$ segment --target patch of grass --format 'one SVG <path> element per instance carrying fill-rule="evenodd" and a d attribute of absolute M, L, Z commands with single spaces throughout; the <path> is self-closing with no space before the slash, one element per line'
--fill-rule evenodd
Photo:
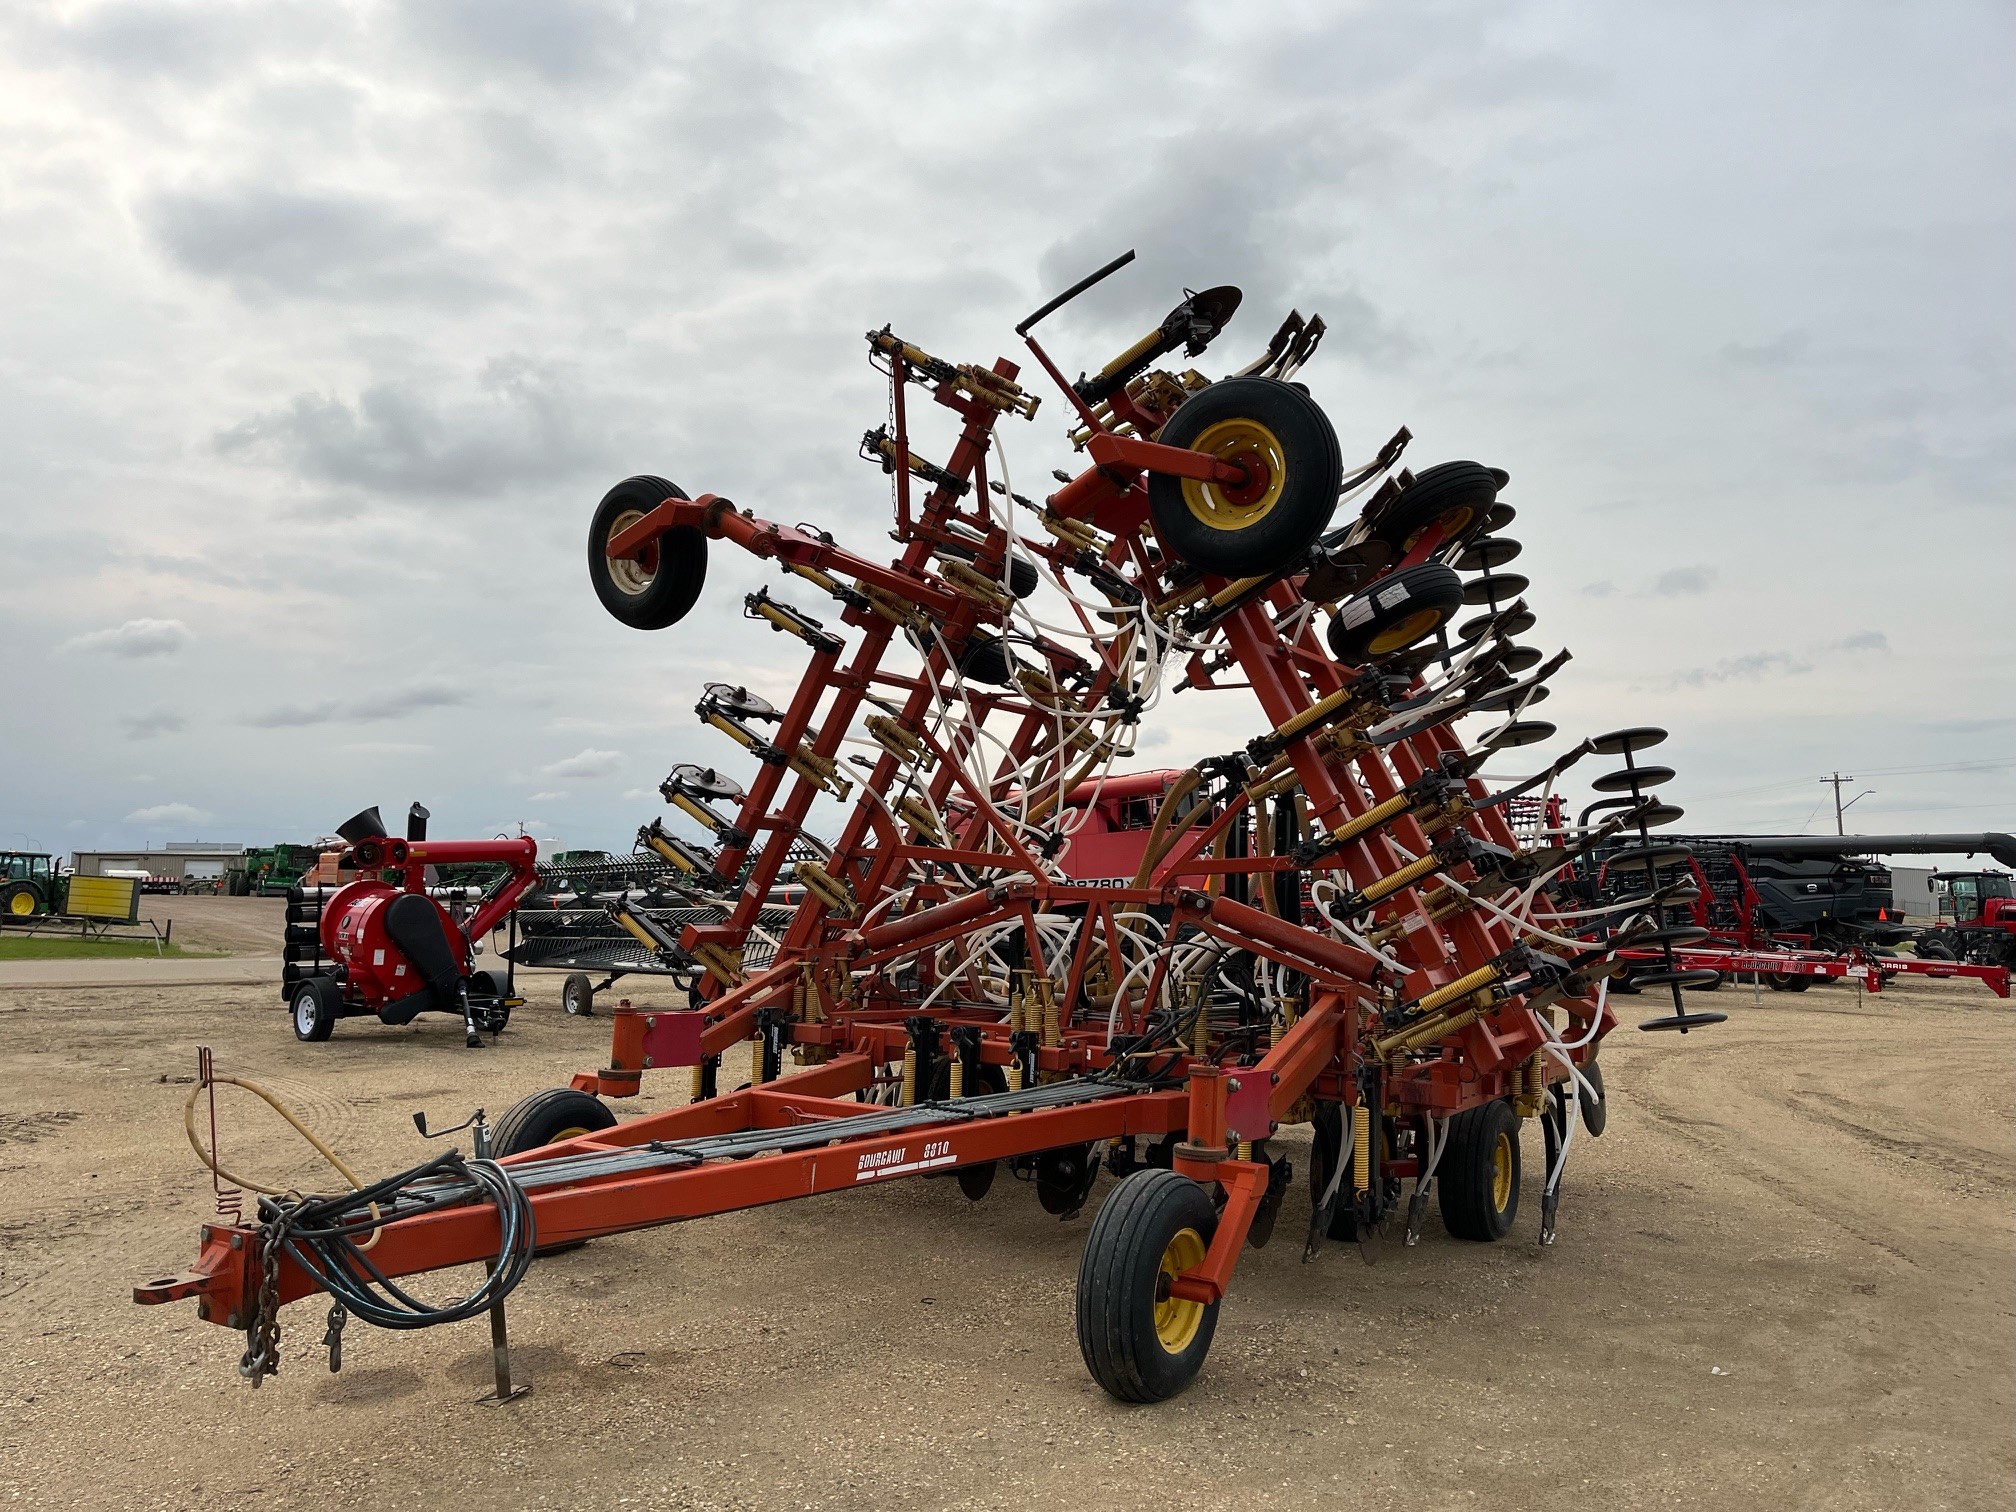
<path fill-rule="evenodd" d="M 44 937 L 0 938 L 0 961 L 135 958 L 156 958 L 157 953 L 153 943 L 137 940 L 86 940 Z M 171 944 L 159 953 L 159 958 L 216 958 L 221 952 L 188 950 Z"/>

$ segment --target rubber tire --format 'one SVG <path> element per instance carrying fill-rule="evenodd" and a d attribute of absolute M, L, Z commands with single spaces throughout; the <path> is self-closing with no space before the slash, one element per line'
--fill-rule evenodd
<path fill-rule="evenodd" d="M 1457 509 L 1470 509 L 1470 518 L 1454 524 L 1446 545 L 1481 532 L 1500 484 L 1493 470 L 1471 461 L 1451 461 L 1425 468 L 1385 513 L 1372 537 L 1403 553 L 1410 539 L 1436 520 Z"/>
<path fill-rule="evenodd" d="M 1518 1212 L 1520 1176 L 1519 1118 L 1507 1101 L 1500 1099 L 1454 1116 L 1436 1184 L 1443 1223 L 1451 1237 L 1474 1242 L 1496 1242 L 1508 1233 Z M 1511 1135 L 1512 1179 L 1509 1200 L 1501 1211 L 1494 1206 L 1494 1148 L 1501 1133 Z"/>
<path fill-rule="evenodd" d="M 1011 681 L 1015 663 L 1004 642 L 975 631 L 959 656 L 960 675 L 967 680 L 992 686 L 1007 686 Z"/>
<path fill-rule="evenodd" d="M 1416 645 L 1447 624 L 1463 605 L 1463 581 L 1455 570 L 1439 562 L 1424 562 L 1378 580 L 1340 606 L 1326 633 L 1330 649 L 1340 663 L 1356 666 L 1393 657 Z M 1375 653 L 1372 648 L 1377 639 L 1419 615 L 1435 616 L 1402 642 L 1390 645 Z M 1347 623 L 1356 612 L 1368 615 L 1358 623 Z"/>
<path fill-rule="evenodd" d="M 593 983 L 586 973 L 572 973 L 563 982 L 561 1001 L 564 1012 L 571 1016 L 592 1016 L 594 1011 L 593 1004 Z"/>
<path fill-rule="evenodd" d="M 1788 973 L 1761 973 L 1762 977 L 1766 985 L 1774 992 L 1801 993 L 1809 990 L 1813 979 L 1804 975 Z"/>
<path fill-rule="evenodd" d="M 44 912 L 42 900 L 36 889 L 26 882 L 19 882 L 0 890 L 0 915 L 12 918 L 27 918 L 37 916 Z M 16 900 L 24 897 L 29 901 L 26 910 L 16 910 Z"/>
<path fill-rule="evenodd" d="M 1920 959 L 1946 961 L 1957 961 L 1958 954 L 1950 940 L 1939 934 L 1929 933 L 1919 936 L 1913 951 Z"/>
<path fill-rule="evenodd" d="M 573 1088 L 552 1088 L 530 1094 L 512 1105 L 492 1126 L 491 1147 L 493 1158 L 523 1154 L 549 1145 L 571 1130 L 584 1129 L 595 1132 L 616 1126 L 616 1116 L 599 1098 Z"/>
<path fill-rule="evenodd" d="M 707 538 L 694 527 L 678 527 L 659 538 L 659 568 L 641 592 L 629 593 L 612 576 L 605 548 L 612 521 L 628 511 L 647 512 L 669 497 L 688 497 L 678 486 L 662 478 L 643 474 L 620 482 L 603 497 L 594 514 L 588 537 L 589 577 L 599 600 L 610 615 L 635 630 L 658 630 L 678 622 L 692 609 L 704 585 L 707 561 Z"/>
<path fill-rule="evenodd" d="M 1080 1264 L 1076 1297 L 1076 1323 L 1081 1354 L 1095 1382 L 1118 1400 L 1139 1403 L 1167 1400 L 1187 1387 L 1201 1368 L 1216 1329 L 1219 1303 L 1206 1306 L 1195 1334 L 1181 1353 L 1171 1353 L 1156 1334 L 1154 1315 L 1161 1258 L 1174 1236 L 1184 1228 L 1194 1228 L 1208 1247 L 1217 1224 L 1217 1210 L 1205 1187 L 1168 1169 L 1137 1169 L 1121 1181 L 1099 1211 L 1089 1231 Z"/>
<path fill-rule="evenodd" d="M 1281 494 L 1265 516 L 1242 529 L 1220 530 L 1197 518 L 1184 498 L 1183 479 L 1160 473 L 1149 474 L 1148 489 L 1154 527 L 1165 549 L 1206 572 L 1233 578 L 1277 572 L 1300 558 L 1323 531 L 1336 507 L 1342 476 L 1341 450 L 1329 418 L 1305 391 L 1270 378 L 1242 377 L 1217 382 L 1185 401 L 1155 439 L 1161 444 L 1185 448 L 1212 424 L 1245 417 L 1267 427 L 1281 444 L 1286 477 Z"/>
<path fill-rule="evenodd" d="M 302 980 L 296 987 L 290 1007 L 290 1020 L 297 1040 L 309 1043 L 326 1042 L 331 1036 L 341 1002 L 341 993 L 335 981 L 327 975 L 318 975 Z M 303 1008 L 304 999 L 312 999 L 305 1026 Z"/>

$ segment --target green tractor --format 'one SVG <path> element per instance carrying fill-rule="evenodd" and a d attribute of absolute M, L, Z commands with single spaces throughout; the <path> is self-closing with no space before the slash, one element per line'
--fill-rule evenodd
<path fill-rule="evenodd" d="M 50 854 L 0 850 L 0 915 L 10 919 L 25 919 L 60 911 L 66 881 Z"/>
<path fill-rule="evenodd" d="M 274 846 L 250 849 L 244 855 L 241 867 L 230 878 L 229 892 L 240 896 L 284 896 L 317 861 L 319 852 L 316 846 L 283 843 Z"/>

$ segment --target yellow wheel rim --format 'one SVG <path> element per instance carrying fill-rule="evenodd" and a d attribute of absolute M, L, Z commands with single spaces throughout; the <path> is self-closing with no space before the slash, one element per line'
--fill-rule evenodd
<path fill-rule="evenodd" d="M 1368 646 L 1368 654 L 1377 655 L 1401 650 L 1433 631 L 1439 621 L 1439 610 L 1423 609 L 1416 611 L 1374 636 Z"/>
<path fill-rule="evenodd" d="M 1500 1133 L 1493 1149 L 1492 1199 L 1494 1211 L 1502 1212 L 1509 1206 L 1513 1189 L 1513 1147 L 1510 1133 Z"/>
<path fill-rule="evenodd" d="M 15 895 L 9 899 L 9 911 L 16 916 L 27 916 L 32 915 L 35 909 L 35 902 L 33 896 L 24 891 Z"/>
<path fill-rule="evenodd" d="M 606 557 L 610 577 L 617 587 L 626 594 L 637 595 L 649 588 L 656 575 L 655 568 L 656 548 L 646 550 L 643 561 L 613 556 Z M 612 522 L 606 539 L 612 540 L 644 517 L 642 511 L 631 510 L 620 513 Z M 646 562 L 653 564 L 647 568 Z"/>
<path fill-rule="evenodd" d="M 1406 537 L 1402 545 L 1403 554 L 1413 548 L 1431 526 L 1441 525 L 1445 543 L 1453 539 L 1467 528 L 1477 512 L 1469 506 L 1462 506 L 1444 512 Z"/>
<path fill-rule="evenodd" d="M 1160 1259 L 1154 1316 L 1157 1338 L 1166 1352 L 1180 1354 L 1194 1339 L 1204 1319 L 1204 1304 L 1170 1295 L 1170 1289 L 1178 1275 L 1201 1264 L 1206 1254 L 1206 1245 L 1197 1230 L 1186 1226 L 1171 1238 Z"/>
<path fill-rule="evenodd" d="M 1233 531 L 1248 528 L 1268 516 L 1280 498 L 1286 481 L 1285 457 L 1280 441 L 1270 429 L 1247 418 L 1231 418 L 1206 427 L 1189 445 L 1190 450 L 1204 452 L 1222 461 L 1257 464 L 1266 471 L 1265 485 L 1256 492 L 1246 489 L 1230 489 L 1223 483 L 1183 478 L 1182 494 L 1195 519 L 1216 530 Z"/>
<path fill-rule="evenodd" d="M 549 1144 L 555 1144 L 585 1136 L 591 1132 L 586 1126 L 575 1126 L 558 1132 L 549 1140 Z"/>

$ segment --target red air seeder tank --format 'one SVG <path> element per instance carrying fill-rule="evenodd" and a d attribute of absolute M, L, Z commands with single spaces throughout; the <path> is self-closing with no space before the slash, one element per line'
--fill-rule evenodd
<path fill-rule="evenodd" d="M 649 823 L 639 839 L 680 871 L 695 906 L 675 925 L 616 903 L 618 920 L 696 983 L 687 1009 L 617 1011 L 609 1061 L 479 1127 L 475 1159 L 449 1154 L 355 1194 L 262 1202 L 258 1224 L 209 1226 L 194 1270 L 137 1288 L 143 1303 L 193 1296 L 208 1320 L 247 1331 L 246 1375 L 271 1373 L 281 1305 L 321 1290 L 367 1321 L 408 1327 L 489 1310 L 502 1349 L 502 1300 L 539 1248 L 922 1173 L 949 1173 L 977 1201 L 1004 1165 L 1054 1213 L 1076 1212 L 1103 1168 L 1119 1180 L 1088 1229 L 1076 1296 L 1081 1352 L 1101 1386 L 1129 1401 L 1173 1396 L 1202 1366 L 1241 1249 L 1269 1238 L 1295 1175 L 1277 1137 L 1291 1123 L 1314 1126 L 1305 1247 L 1419 1233 L 1432 1189 L 1451 1235 L 1492 1242 L 1514 1222 L 1524 1124 L 1544 1129 L 1543 1239 L 1551 1242 L 1567 1148 L 1605 1117 L 1597 1061 L 1616 949 L 1670 953 L 1668 853 L 1647 831 L 1679 813 L 1646 792 L 1673 774 L 1636 759 L 1664 733 L 1642 726 L 1585 739 L 1527 783 L 1494 794 L 1477 775 L 1487 757 L 1555 734 L 1525 713 L 1563 662 L 1517 642 L 1531 626 L 1500 470 L 1462 461 L 1400 471 L 1405 429 L 1348 469 L 1328 416 L 1295 380 L 1323 327 L 1292 313 L 1257 360 L 1218 381 L 1157 360 L 1203 352 L 1240 302 L 1231 287 L 1195 293 L 1101 372 L 1069 381 L 1029 330 L 1123 257 L 1017 327 L 1063 399 L 1082 468 L 1040 501 L 1015 491 L 998 426 L 1038 412 L 1015 363 L 952 364 L 882 329 L 867 344 L 889 381 L 889 417 L 862 449 L 893 478 L 896 556 L 885 563 L 654 476 L 629 479 L 606 496 L 590 529 L 590 575 L 606 608 L 631 627 L 662 630 L 694 607 L 715 542 L 750 552 L 829 600 L 836 627 L 759 589 L 745 612 L 808 648 L 807 667 L 782 709 L 743 688 L 710 685 L 697 712 L 749 759 L 747 782 L 693 764 L 675 769 L 662 791 L 704 840 Z M 1115 775 L 1168 700 L 1219 692 L 1236 739 L 1180 774 Z M 1615 796 L 1600 824 L 1522 846 L 1505 812 L 1590 753 L 1623 758 L 1595 787 Z M 1584 919 L 1550 891 L 1550 879 L 1595 845 L 1647 877 L 1643 902 Z M 428 1309 L 387 1280 L 475 1260 L 494 1262 L 490 1283 L 454 1305 Z M 690 1105 L 618 1123 L 608 1105 L 676 1067 L 693 1079 Z M 1721 1016 L 1685 1010 L 1678 989 L 1703 981 L 1667 957 L 1636 980 L 1671 990 L 1673 1011 L 1641 1026 L 1685 1031 Z M 919 390 L 957 426 L 942 463 L 917 451 L 909 410 Z M 785 871 L 821 795 L 848 805 L 830 849 Z M 754 1041 L 752 1082 L 720 1088 L 722 1055 Z M 803 898 L 779 919 L 773 896 L 789 881 Z"/>

